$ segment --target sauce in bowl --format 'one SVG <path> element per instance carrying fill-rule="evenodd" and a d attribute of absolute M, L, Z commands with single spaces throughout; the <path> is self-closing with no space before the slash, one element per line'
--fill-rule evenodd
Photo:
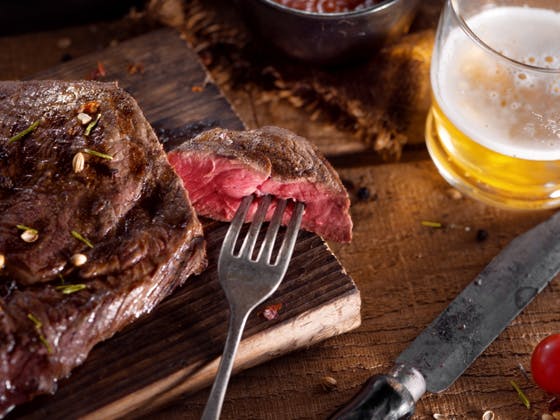
<path fill-rule="evenodd" d="M 381 2 L 383 0 L 274 0 L 275 2 L 290 8 L 296 9 L 309 12 L 322 13 L 335 13 L 346 12 L 363 9 L 370 7 Z"/>

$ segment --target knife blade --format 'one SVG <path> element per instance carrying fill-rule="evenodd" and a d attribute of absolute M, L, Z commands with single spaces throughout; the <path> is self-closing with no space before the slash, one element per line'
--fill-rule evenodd
<path fill-rule="evenodd" d="M 413 415 L 416 403 L 426 391 L 434 393 L 442 392 L 451 385 L 533 299 L 560 271 L 560 211 L 550 218 L 510 242 L 419 336 L 397 357 L 395 365 L 388 375 L 378 375 L 370 378 L 360 392 L 344 407 L 332 415 L 330 419 L 343 420 L 371 419 L 387 420 L 406 419 Z"/>

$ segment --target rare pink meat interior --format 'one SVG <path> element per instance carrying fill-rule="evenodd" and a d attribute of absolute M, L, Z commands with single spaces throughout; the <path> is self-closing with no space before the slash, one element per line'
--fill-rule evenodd
<path fill-rule="evenodd" d="M 222 221 L 231 220 L 242 198 L 251 194 L 259 196 L 271 194 L 279 198 L 288 198 L 306 203 L 301 228 L 317 233 L 329 241 L 350 242 L 352 235 L 352 223 L 349 212 L 350 202 L 347 193 L 334 169 L 312 144 L 305 139 L 287 130 L 275 127 L 264 127 L 258 130 L 234 131 L 217 128 L 207 131 L 188 141 L 168 154 L 168 159 L 181 177 L 198 214 Z M 247 219 L 251 219 L 258 202 L 254 202 Z M 285 221 L 289 218 L 291 212 L 286 212 Z M 272 216 L 273 206 L 267 217 Z"/>

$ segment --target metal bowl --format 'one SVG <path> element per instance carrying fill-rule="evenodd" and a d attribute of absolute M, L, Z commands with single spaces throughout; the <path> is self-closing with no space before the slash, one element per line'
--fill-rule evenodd
<path fill-rule="evenodd" d="M 262 36 L 264 41 L 268 41 L 289 56 L 306 61 L 321 64 L 342 64 L 346 62 L 370 56 L 385 43 L 407 32 L 414 16 L 419 0 L 385 0 L 374 6 L 365 9 L 341 13 L 317 13 L 298 10 L 281 5 L 272 0 L 237 0 L 249 22 Z"/>

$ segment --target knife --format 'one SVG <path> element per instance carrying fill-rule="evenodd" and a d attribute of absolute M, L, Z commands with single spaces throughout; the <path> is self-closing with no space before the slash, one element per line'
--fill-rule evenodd
<path fill-rule="evenodd" d="M 416 403 L 426 391 L 438 393 L 448 388 L 533 299 L 560 271 L 560 211 L 550 218 L 516 238 L 503 249 L 488 265 L 412 343 L 399 355 L 393 368 L 388 375 L 377 375 L 369 379 L 359 393 L 345 406 L 329 418 L 337 420 L 351 420 L 364 419 L 387 420 L 406 419 L 412 416 Z"/>

